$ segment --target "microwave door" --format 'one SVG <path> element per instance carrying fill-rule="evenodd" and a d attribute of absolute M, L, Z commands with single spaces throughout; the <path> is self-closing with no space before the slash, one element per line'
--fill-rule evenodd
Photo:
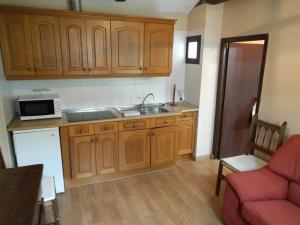
<path fill-rule="evenodd" d="M 23 117 L 35 117 L 42 116 L 55 115 L 54 102 L 53 100 L 35 100 L 33 101 L 21 101 L 19 102 L 20 112 L 20 116 Z"/>

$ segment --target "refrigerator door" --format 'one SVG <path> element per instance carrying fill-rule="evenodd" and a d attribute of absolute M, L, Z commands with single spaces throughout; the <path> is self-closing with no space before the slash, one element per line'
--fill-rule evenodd
<path fill-rule="evenodd" d="M 25 166 L 35 164 L 44 164 L 43 176 L 54 176 L 55 181 L 56 193 L 64 192 L 64 184 L 63 175 L 61 154 L 59 128 L 52 128 L 50 129 L 42 129 L 34 130 L 18 131 L 13 133 L 14 144 L 17 161 L 18 166 Z"/>

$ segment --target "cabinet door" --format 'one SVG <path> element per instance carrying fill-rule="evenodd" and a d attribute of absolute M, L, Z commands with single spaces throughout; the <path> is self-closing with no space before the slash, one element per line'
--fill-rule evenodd
<path fill-rule="evenodd" d="M 128 171 L 136 169 L 148 168 L 150 165 L 150 130 L 138 130 L 134 131 L 120 132 L 119 135 L 119 167 L 120 171 Z"/>
<path fill-rule="evenodd" d="M 111 73 L 111 53 L 110 30 L 110 21 L 91 19 L 86 19 L 87 35 L 88 59 L 88 65 L 89 75 L 106 75 Z"/>
<path fill-rule="evenodd" d="M 195 135 L 195 120 L 191 120 L 187 121 L 179 122 L 177 128 L 177 136 L 176 140 L 177 140 L 176 144 L 177 152 L 178 155 L 182 155 L 186 154 L 193 153 L 194 149 Z"/>
<path fill-rule="evenodd" d="M 169 164 L 174 162 L 175 158 L 175 150 L 176 132 L 176 128 L 173 126 L 169 127 L 152 129 L 151 133 L 151 167 Z"/>
<path fill-rule="evenodd" d="M 118 74 L 122 73 L 137 74 L 143 73 L 143 63 L 144 41 L 144 23 L 135 22 L 115 21 L 111 21 L 112 43 L 112 72 Z"/>
<path fill-rule="evenodd" d="M 95 149 L 94 136 L 84 136 L 80 137 L 76 137 L 70 138 L 70 146 L 71 160 L 72 178 L 74 179 L 85 178 L 90 177 L 95 175 Z"/>
<path fill-rule="evenodd" d="M 31 76 L 35 75 L 34 66 L 32 46 L 30 34 L 29 24 L 29 20 L 27 15 L 15 14 L 2 14 L 0 22 L 0 31 L 1 45 L 3 56 L 4 66 L 6 75 L 8 78 L 12 76 Z"/>
<path fill-rule="evenodd" d="M 103 134 L 95 136 L 96 144 L 96 169 L 97 175 L 115 173 L 116 171 L 117 159 L 117 144 L 116 133 L 106 133 L 108 134 Z"/>
<path fill-rule="evenodd" d="M 43 75 L 62 75 L 62 64 L 61 49 L 59 31 L 59 27 L 58 18 L 53 16 L 40 16 L 31 16 L 30 19 L 32 40 L 34 57 L 36 72 L 36 76 Z"/>
<path fill-rule="evenodd" d="M 86 34 L 86 27 L 84 18 L 72 17 L 61 17 L 59 20 L 60 26 L 60 30 L 62 50 L 63 62 L 64 75 L 68 76 L 68 75 L 72 76 L 81 75 L 88 75 L 87 55 Z"/>
<path fill-rule="evenodd" d="M 149 74 L 170 74 L 172 70 L 173 33 L 174 26 L 166 24 L 153 24 L 149 23 L 145 25 L 145 56 L 144 61 L 145 69 L 144 73 Z"/>

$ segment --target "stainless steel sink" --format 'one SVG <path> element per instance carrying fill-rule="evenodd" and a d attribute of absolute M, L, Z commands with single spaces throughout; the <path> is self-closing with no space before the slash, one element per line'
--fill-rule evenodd
<path fill-rule="evenodd" d="M 153 105 L 144 105 L 144 107 L 142 107 L 139 105 L 131 107 L 120 107 L 116 109 L 125 117 L 130 116 L 146 115 L 153 114 L 167 113 L 170 112 L 170 111 L 164 108 L 162 104 L 157 104 Z"/>

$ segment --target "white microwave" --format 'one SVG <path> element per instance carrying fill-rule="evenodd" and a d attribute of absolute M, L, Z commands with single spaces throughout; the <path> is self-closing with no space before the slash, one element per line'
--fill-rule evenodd
<path fill-rule="evenodd" d="M 20 118 L 22 120 L 35 120 L 39 119 L 58 118 L 62 117 L 61 102 L 60 98 L 58 94 L 37 94 L 35 95 L 27 95 L 19 96 L 17 102 Z"/>

